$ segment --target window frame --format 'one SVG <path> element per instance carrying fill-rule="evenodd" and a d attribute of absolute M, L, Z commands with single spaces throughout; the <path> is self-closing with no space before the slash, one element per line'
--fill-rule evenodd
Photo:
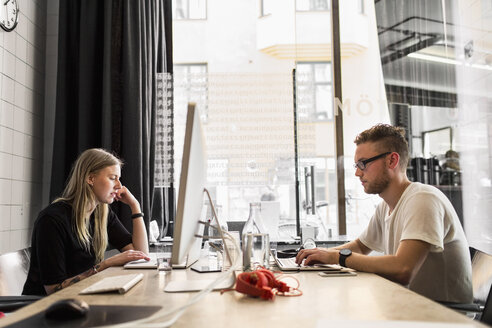
<path fill-rule="evenodd" d="M 299 9 L 299 5 L 298 5 L 300 0 L 295 0 L 295 7 L 296 12 L 329 12 L 331 7 L 331 0 L 303 0 L 309 2 L 309 9 Z M 319 9 L 315 8 L 315 2 L 318 1 L 326 1 L 326 8 L 328 9 Z"/>
<path fill-rule="evenodd" d="M 172 19 L 175 20 L 184 21 L 203 20 L 207 20 L 208 14 L 208 4 L 207 0 L 172 0 L 173 4 Z M 191 1 L 200 2 L 204 1 L 204 17 L 194 18 L 190 17 L 190 3 Z M 181 1 L 186 2 L 186 13 L 185 17 L 181 18 L 177 18 L 176 11 L 177 6 L 176 5 L 176 1 Z"/>
<path fill-rule="evenodd" d="M 332 104 L 333 92 L 332 77 L 327 81 L 316 81 L 316 65 L 320 65 L 323 64 L 328 65 L 330 72 L 332 68 L 332 61 L 322 61 L 310 62 L 300 61 L 295 63 L 297 68 L 300 65 L 305 65 L 310 67 L 310 71 L 313 78 L 310 82 L 305 82 L 305 85 L 309 85 L 313 87 L 308 89 L 312 91 L 313 105 L 313 111 L 309 113 L 308 117 L 302 120 L 306 121 L 327 122 L 333 121 L 334 118 L 333 107 L 332 105 L 329 112 L 328 110 L 326 118 L 319 118 L 317 114 L 325 112 L 318 111 L 318 86 L 328 86 L 330 89 L 331 96 L 328 103 Z M 303 85 L 304 82 L 300 83 L 296 78 L 298 99 L 300 98 L 302 91 L 300 91 L 298 87 Z M 299 103 L 297 105 L 299 108 Z"/>

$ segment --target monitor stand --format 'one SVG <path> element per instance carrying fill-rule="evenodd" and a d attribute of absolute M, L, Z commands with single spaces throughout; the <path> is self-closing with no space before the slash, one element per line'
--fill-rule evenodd
<path fill-rule="evenodd" d="M 178 264 L 171 264 L 172 269 L 185 269 L 189 266 L 187 266 L 187 262 L 185 259 L 185 261 Z"/>
<path fill-rule="evenodd" d="M 191 269 L 195 271 L 200 273 L 215 272 L 221 272 L 222 270 L 222 265 L 221 261 L 219 261 L 217 256 L 206 256 L 202 257 L 196 262 L 191 266 Z"/>
<path fill-rule="evenodd" d="M 202 279 L 198 280 L 171 281 L 170 281 L 163 290 L 168 293 L 179 292 L 187 292 L 200 291 L 204 289 L 212 283 L 216 279 Z M 213 290 L 218 290 L 232 288 L 235 283 L 235 273 L 231 272 L 227 278 L 227 279 L 221 282 L 214 287 Z"/>
<path fill-rule="evenodd" d="M 183 262 L 176 264 L 171 264 L 172 269 L 185 269 L 190 268 L 197 263 L 200 262 L 200 258 L 192 260 L 189 256 L 188 254 Z"/>

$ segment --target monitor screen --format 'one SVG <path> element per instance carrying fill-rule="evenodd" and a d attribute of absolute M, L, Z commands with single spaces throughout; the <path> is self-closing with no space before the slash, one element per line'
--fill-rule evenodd
<path fill-rule="evenodd" d="M 194 236 L 203 234 L 204 225 L 198 223 L 202 217 L 202 212 L 204 200 L 204 189 L 206 181 L 207 168 L 206 147 L 199 115 L 194 103 L 189 103 L 188 109 L 185 132 L 178 200 L 177 207 L 174 230 L 171 263 L 174 267 L 187 267 L 194 263 L 199 258 L 201 246 L 202 238 Z"/>

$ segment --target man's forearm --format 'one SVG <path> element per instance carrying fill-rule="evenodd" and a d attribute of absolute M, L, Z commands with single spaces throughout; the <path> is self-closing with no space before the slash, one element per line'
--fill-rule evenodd
<path fill-rule="evenodd" d="M 348 243 L 335 247 L 334 249 L 339 250 L 344 248 L 348 248 L 352 250 L 353 254 L 345 260 L 347 266 L 358 271 L 374 273 L 378 274 L 390 280 L 400 283 L 405 284 L 407 283 L 408 271 L 405 267 L 405 261 L 393 255 L 375 256 L 367 256 L 365 250 L 365 246 L 357 239 Z"/>
<path fill-rule="evenodd" d="M 366 254 L 370 253 L 370 249 L 369 249 L 362 244 L 358 239 L 356 239 L 344 244 L 339 246 L 333 247 L 333 249 L 338 250 L 340 250 L 346 248 L 350 249 L 355 253 Z"/>
<path fill-rule="evenodd" d="M 404 285 L 409 284 L 424 262 L 429 252 L 430 244 L 419 240 L 403 240 L 400 244 L 398 249 L 395 255 L 369 256 L 358 254 L 353 254 L 346 259 L 347 266 L 356 270 L 360 271 L 376 273 L 386 278 Z"/>

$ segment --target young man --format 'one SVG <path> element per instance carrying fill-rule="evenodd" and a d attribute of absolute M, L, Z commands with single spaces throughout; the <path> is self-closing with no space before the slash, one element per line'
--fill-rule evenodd
<path fill-rule="evenodd" d="M 403 129 L 383 124 L 379 124 L 357 135 L 355 141 L 356 145 L 355 160 L 356 175 L 360 180 L 366 193 L 379 195 L 384 201 L 379 204 L 367 228 L 357 239 L 338 247 L 326 249 L 308 249 L 300 251 L 296 258 L 297 264 L 305 260 L 306 265 L 317 263 L 337 263 L 356 270 L 375 273 L 406 286 L 416 292 L 435 300 L 453 302 L 472 302 L 471 265 L 468 245 L 457 215 L 452 205 L 443 193 L 433 186 L 408 181 L 406 172 L 409 156 Z M 385 254 L 381 256 L 367 256 L 373 250 Z"/>

